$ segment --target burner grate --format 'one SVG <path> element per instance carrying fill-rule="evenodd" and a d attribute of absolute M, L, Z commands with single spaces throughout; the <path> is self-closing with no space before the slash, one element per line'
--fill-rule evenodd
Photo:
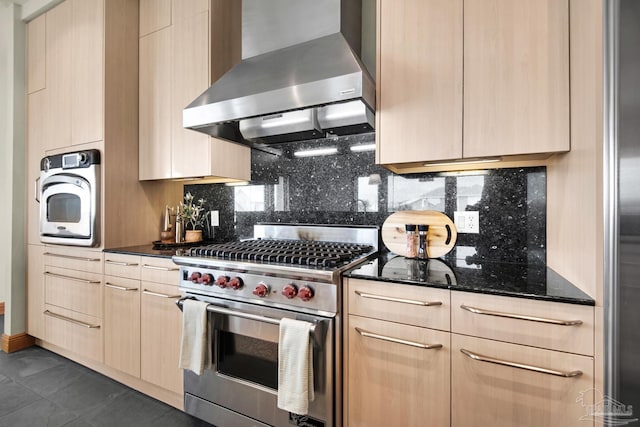
<path fill-rule="evenodd" d="M 372 251 L 373 247 L 368 245 L 334 242 L 259 239 L 254 240 L 208 245 L 189 249 L 191 256 L 210 258 L 218 258 L 241 261 L 252 261 L 323 267 L 335 267 L 353 260 Z"/>

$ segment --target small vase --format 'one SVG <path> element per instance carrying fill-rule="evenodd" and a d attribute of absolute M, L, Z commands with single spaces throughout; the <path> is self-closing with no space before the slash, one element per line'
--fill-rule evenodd
<path fill-rule="evenodd" d="M 185 235 L 185 242 L 198 242 L 202 240 L 202 230 L 186 230 Z"/>

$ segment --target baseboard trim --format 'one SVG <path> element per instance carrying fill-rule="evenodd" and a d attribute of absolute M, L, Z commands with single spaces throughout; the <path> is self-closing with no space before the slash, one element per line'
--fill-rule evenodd
<path fill-rule="evenodd" d="M 0 315 L 4 315 L 5 311 L 5 304 L 4 302 L 0 302 Z"/>
<path fill-rule="evenodd" d="M 18 334 L 12 335 L 2 334 L 1 343 L 1 349 L 6 353 L 10 353 L 18 351 L 35 345 L 35 338 L 23 332 Z"/>

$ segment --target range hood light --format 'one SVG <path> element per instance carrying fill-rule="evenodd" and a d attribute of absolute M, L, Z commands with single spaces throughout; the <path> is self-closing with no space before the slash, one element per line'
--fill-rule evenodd
<path fill-rule="evenodd" d="M 308 157 L 321 156 L 337 154 L 338 150 L 336 147 L 328 147 L 326 148 L 313 149 L 307 150 L 296 151 L 292 154 L 297 157 Z"/>
<path fill-rule="evenodd" d="M 373 144 L 360 144 L 358 145 L 354 145 L 350 146 L 350 150 L 353 152 L 357 152 L 374 151 L 377 145 Z"/>
<path fill-rule="evenodd" d="M 427 167 L 436 166 L 449 166 L 466 165 L 473 164 L 492 163 L 501 161 L 501 158 L 488 158 L 486 159 L 481 159 L 462 161 L 441 162 L 435 163 L 426 163 L 423 165 Z"/>
<path fill-rule="evenodd" d="M 235 182 L 231 182 L 225 183 L 225 186 L 244 186 L 249 185 L 249 182 L 247 181 L 239 181 Z"/>

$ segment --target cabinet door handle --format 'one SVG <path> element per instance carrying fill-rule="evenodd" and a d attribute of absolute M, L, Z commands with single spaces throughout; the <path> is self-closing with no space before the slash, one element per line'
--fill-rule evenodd
<path fill-rule="evenodd" d="M 463 354 L 472 359 L 477 361 L 495 364 L 510 367 L 546 374 L 568 378 L 580 376 L 584 373 L 579 370 L 571 371 L 567 372 L 530 365 L 507 361 L 478 354 L 465 349 L 459 349 Z"/>
<path fill-rule="evenodd" d="M 153 292 L 146 289 L 144 289 L 142 293 L 148 295 L 164 298 L 179 298 L 183 295 L 171 295 L 160 293 Z"/>
<path fill-rule="evenodd" d="M 356 326 L 355 329 L 361 336 L 399 344 L 415 347 L 423 349 L 437 349 L 442 348 L 442 344 L 425 344 L 413 341 L 406 340 L 377 334 L 362 330 Z"/>
<path fill-rule="evenodd" d="M 178 268 L 166 267 L 143 264 L 142 267 L 147 269 L 165 271 L 177 271 L 180 269 Z"/>
<path fill-rule="evenodd" d="M 95 325 L 76 320 L 72 318 L 58 314 L 52 312 L 48 310 L 45 310 L 44 313 L 45 315 L 74 324 L 80 326 L 91 329 L 99 329 L 101 325 Z"/>
<path fill-rule="evenodd" d="M 64 275 L 45 271 L 44 274 L 48 276 L 70 280 L 84 283 L 89 284 L 99 284 L 102 282 L 99 280 L 91 280 L 78 278 L 71 276 Z"/>
<path fill-rule="evenodd" d="M 387 301 L 414 305 L 425 306 L 439 306 L 443 303 L 439 301 L 431 301 L 433 302 L 398 298 L 385 296 L 366 293 L 356 290 L 355 293 L 359 296 L 365 298 Z"/>
<path fill-rule="evenodd" d="M 42 255 L 49 256 L 75 260 L 88 261 L 92 262 L 101 261 L 101 259 L 99 258 L 91 258 L 66 255 L 54 253 L 46 252 Z"/>
<path fill-rule="evenodd" d="M 140 265 L 138 263 L 134 263 L 117 261 L 109 260 L 105 260 L 105 263 L 114 265 L 123 266 L 136 266 Z"/>
<path fill-rule="evenodd" d="M 524 315 L 509 313 L 487 310 L 469 306 L 463 304 L 460 308 L 475 314 L 494 316 L 514 319 L 538 322 L 563 326 L 575 326 L 583 324 L 582 320 L 562 320 Z"/>
<path fill-rule="evenodd" d="M 113 283 L 106 282 L 105 285 L 105 287 L 123 291 L 136 291 L 139 289 L 137 288 L 133 288 L 120 286 L 112 284 Z"/>

